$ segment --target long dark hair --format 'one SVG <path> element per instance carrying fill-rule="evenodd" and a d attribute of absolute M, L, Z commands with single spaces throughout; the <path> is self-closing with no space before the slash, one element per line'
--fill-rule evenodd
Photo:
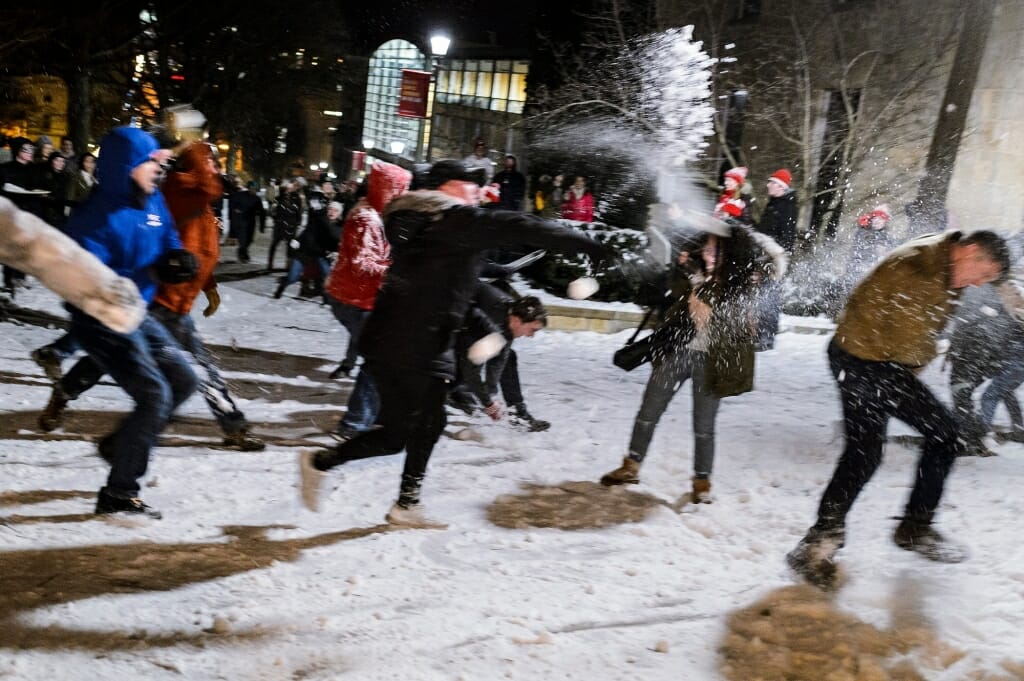
<path fill-rule="evenodd" d="M 755 274 L 762 266 L 762 251 L 749 229 L 745 226 L 736 223 L 729 225 L 730 231 L 728 236 L 716 235 L 715 254 L 716 265 L 710 273 L 701 253 L 711 234 L 705 232 L 696 240 L 697 246 L 696 254 L 703 274 L 708 278 L 702 287 L 710 303 L 732 301 L 751 293 L 754 287 Z"/>

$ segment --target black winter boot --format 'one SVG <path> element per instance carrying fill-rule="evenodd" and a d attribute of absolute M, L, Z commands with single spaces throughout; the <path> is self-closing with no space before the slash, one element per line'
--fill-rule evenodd
<path fill-rule="evenodd" d="M 108 493 L 106 487 L 99 491 L 95 513 L 102 515 L 118 513 L 141 515 L 154 519 L 163 518 L 161 513 L 144 503 L 138 497 L 125 498 Z"/>
<path fill-rule="evenodd" d="M 915 552 L 932 561 L 947 563 L 958 563 L 964 561 L 968 555 L 966 548 L 946 538 L 936 530 L 930 522 L 908 518 L 903 518 L 894 533 L 894 542 L 902 549 Z"/>
<path fill-rule="evenodd" d="M 838 583 L 838 567 L 834 560 L 835 553 L 845 545 L 845 527 L 841 524 L 820 521 L 812 527 L 794 549 L 786 555 L 786 561 L 791 569 L 810 583 L 824 590 L 832 590 Z"/>

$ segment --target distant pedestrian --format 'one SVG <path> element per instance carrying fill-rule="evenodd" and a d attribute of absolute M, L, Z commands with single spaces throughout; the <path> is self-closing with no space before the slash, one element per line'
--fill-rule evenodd
<path fill-rule="evenodd" d="M 786 169 L 780 169 L 771 175 L 766 185 L 769 198 L 757 227 L 757 231 L 770 237 L 785 251 L 787 257 L 792 258 L 795 244 L 798 214 L 797 197 L 791 186 L 793 175 Z M 767 350 L 773 348 L 779 328 L 779 323 L 782 312 L 782 281 L 770 278 L 762 283 L 758 316 L 757 346 L 759 350 Z"/>
<path fill-rule="evenodd" d="M 229 219 L 238 240 L 237 255 L 239 263 L 250 263 L 249 248 L 253 240 L 257 225 L 262 233 L 265 229 L 266 213 L 262 199 L 258 192 L 258 183 L 254 181 L 249 181 L 244 189 L 234 192 L 229 198 Z"/>
<path fill-rule="evenodd" d="M 517 169 L 517 158 L 511 154 L 507 154 L 504 159 L 504 166 L 502 170 L 495 174 L 491 182 L 499 186 L 499 200 L 494 207 L 509 210 L 522 211 L 526 192 L 526 177 Z"/>
<path fill-rule="evenodd" d="M 576 176 L 573 184 L 564 193 L 563 203 L 561 205 L 561 218 L 569 220 L 590 223 L 594 221 L 594 197 L 586 183 L 586 178 L 582 176 Z"/>

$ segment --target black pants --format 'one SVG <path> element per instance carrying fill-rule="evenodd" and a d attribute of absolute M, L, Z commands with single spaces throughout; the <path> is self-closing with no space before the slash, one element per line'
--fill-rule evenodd
<path fill-rule="evenodd" d="M 288 248 L 288 242 L 296 236 L 294 231 L 289 232 L 275 227 L 272 234 L 273 236 L 269 249 L 267 271 L 273 270 L 273 264 L 275 252 L 278 246 L 281 242 L 285 242 L 286 268 L 288 264 L 287 258 Z"/>
<path fill-rule="evenodd" d="M 500 386 L 506 405 L 513 406 L 521 404 L 524 402 L 519 376 L 517 355 L 514 350 L 510 350 L 507 360 L 500 378 Z"/>
<path fill-rule="evenodd" d="M 318 456 L 316 460 L 317 469 L 325 470 L 350 461 L 394 454 L 406 449 L 406 454 L 398 502 L 402 506 L 407 507 L 419 502 L 419 491 L 431 454 L 446 424 L 445 402 L 450 381 L 367 360 L 364 366 L 376 383 L 380 398 L 381 409 L 378 419 L 381 428 L 365 432 L 341 444 L 332 452 Z"/>
<path fill-rule="evenodd" d="M 249 248 L 254 239 L 255 229 L 255 224 L 244 225 L 239 225 L 237 236 L 238 244 L 237 255 L 239 262 L 246 263 L 250 261 Z"/>
<path fill-rule="evenodd" d="M 945 480 L 963 447 L 955 417 L 906 366 L 889 362 L 872 362 L 859 359 L 842 350 L 833 340 L 828 349 L 831 370 L 840 389 L 845 424 L 846 446 L 821 500 L 818 513 L 818 526 L 841 526 L 862 488 L 872 476 L 881 462 L 886 428 L 890 418 L 895 417 L 907 423 L 924 436 L 923 452 L 919 460 L 913 489 L 904 516 L 923 523 L 930 522 L 942 494 Z"/>

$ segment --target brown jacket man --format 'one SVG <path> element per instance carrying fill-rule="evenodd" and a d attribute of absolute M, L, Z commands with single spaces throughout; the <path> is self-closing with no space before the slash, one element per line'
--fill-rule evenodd
<path fill-rule="evenodd" d="M 966 452 L 958 421 L 946 406 L 916 377 L 916 372 L 936 356 L 935 341 L 946 324 L 961 289 L 995 281 L 1009 270 L 1009 252 L 1003 239 L 990 231 L 969 233 L 951 232 L 918 238 L 891 252 L 864 278 L 851 295 L 828 350 L 831 370 L 839 386 L 844 416 L 845 448 L 819 505 L 817 521 L 786 559 L 791 568 L 807 580 L 826 589 L 835 586 L 837 572 L 833 557 L 845 542 L 845 520 L 860 491 L 880 465 L 888 420 L 898 417 L 919 432 L 925 438 L 913 489 L 893 538 L 899 547 L 938 562 L 958 562 L 966 558 L 966 550 L 945 538 L 931 524 L 943 492 L 944 482 L 957 456 Z"/>

